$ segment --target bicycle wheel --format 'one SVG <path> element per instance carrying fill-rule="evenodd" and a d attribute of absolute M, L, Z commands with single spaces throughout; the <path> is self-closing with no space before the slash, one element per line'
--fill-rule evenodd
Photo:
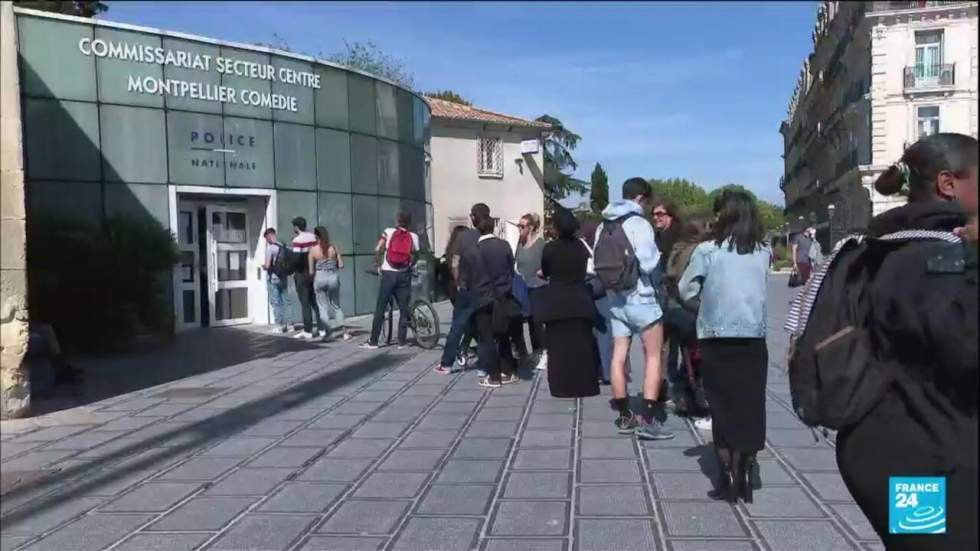
<path fill-rule="evenodd" d="M 414 332 L 416 341 L 419 346 L 424 349 L 431 349 L 436 347 L 440 338 L 440 323 L 436 310 L 428 301 L 420 299 L 415 302 L 411 308 L 411 326 Z"/>

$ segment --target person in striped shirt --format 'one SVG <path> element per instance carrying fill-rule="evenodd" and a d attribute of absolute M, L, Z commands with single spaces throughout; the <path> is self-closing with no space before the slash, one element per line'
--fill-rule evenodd
<path fill-rule="evenodd" d="M 313 279 L 306 268 L 308 261 L 308 255 L 311 248 L 317 244 L 317 239 L 315 235 L 307 230 L 307 221 L 302 217 L 295 217 L 292 222 L 294 235 L 291 245 L 294 252 L 299 254 L 298 264 L 303 269 L 297 269 L 294 275 L 294 282 L 300 304 L 303 323 L 303 330 L 294 337 L 297 338 L 310 340 L 317 337 L 317 329 L 313 327 L 314 320 L 319 320 L 319 314 L 317 305 L 314 299 Z"/>

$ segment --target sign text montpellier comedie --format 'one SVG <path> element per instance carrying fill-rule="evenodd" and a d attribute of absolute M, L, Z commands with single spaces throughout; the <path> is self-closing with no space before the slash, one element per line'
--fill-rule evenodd
<path fill-rule="evenodd" d="M 214 70 L 221 74 L 309 87 L 320 89 L 320 76 L 313 73 L 226 57 L 206 55 L 140 44 L 133 44 L 100 39 L 82 38 L 78 44 L 79 51 L 84 55 L 150 64 L 165 65 L 208 72 Z M 135 76 L 129 74 L 127 87 L 129 92 L 154 95 L 166 95 L 296 112 L 298 108 L 297 97 L 289 95 L 171 78 L 162 78 L 151 76 Z"/>

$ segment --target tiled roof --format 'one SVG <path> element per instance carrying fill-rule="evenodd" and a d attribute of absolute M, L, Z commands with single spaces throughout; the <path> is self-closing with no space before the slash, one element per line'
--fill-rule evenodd
<path fill-rule="evenodd" d="M 550 125 L 545 123 L 502 114 L 483 109 L 434 98 L 425 97 L 430 106 L 432 117 L 436 118 L 483 122 L 519 127 L 547 129 Z"/>

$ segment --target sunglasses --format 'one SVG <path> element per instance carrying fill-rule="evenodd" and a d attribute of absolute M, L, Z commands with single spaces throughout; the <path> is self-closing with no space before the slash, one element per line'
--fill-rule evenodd
<path fill-rule="evenodd" d="M 655 211 L 651 214 L 656 217 L 664 217 L 669 216 L 669 213 L 665 211 Z"/>

